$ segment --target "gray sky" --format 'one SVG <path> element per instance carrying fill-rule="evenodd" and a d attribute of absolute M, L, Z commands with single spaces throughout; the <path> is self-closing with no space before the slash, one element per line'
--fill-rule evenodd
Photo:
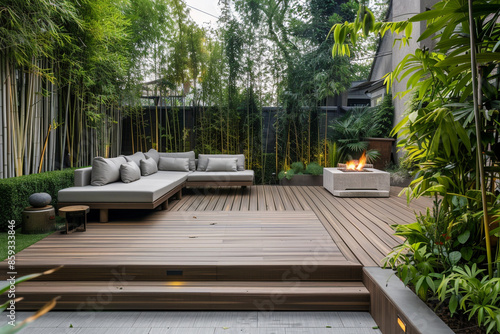
<path fill-rule="evenodd" d="M 191 18 L 201 27 L 205 27 L 216 28 L 217 24 L 217 18 L 210 15 L 218 17 L 220 16 L 220 10 L 218 4 L 218 0 L 184 0 L 189 9 Z M 209 14 L 202 13 L 204 12 Z M 199 9 L 197 10 L 193 8 Z"/>

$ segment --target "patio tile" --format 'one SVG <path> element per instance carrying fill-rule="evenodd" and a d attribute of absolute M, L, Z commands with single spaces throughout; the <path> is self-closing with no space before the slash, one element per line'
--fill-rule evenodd
<path fill-rule="evenodd" d="M 149 328 L 80 328 L 78 332 L 75 334 L 149 334 L 151 329 Z"/>
<path fill-rule="evenodd" d="M 372 327 L 377 326 L 371 315 L 367 312 L 338 312 L 338 316 L 339 315 L 344 327 Z"/>
<path fill-rule="evenodd" d="M 215 330 L 214 328 L 184 328 L 180 327 L 178 328 L 152 328 L 149 334 L 213 334 Z"/>
<path fill-rule="evenodd" d="M 371 328 L 287 328 L 285 331 L 286 334 L 381 334 L 380 330 L 375 330 Z"/>
<path fill-rule="evenodd" d="M 61 312 L 53 311 L 39 318 L 28 326 L 31 328 L 36 327 L 57 327 L 69 317 L 73 312 Z M 16 312 L 16 322 L 19 323 L 30 316 L 36 312 L 28 312 L 22 311 L 24 312 Z"/>
<path fill-rule="evenodd" d="M 51 327 L 49 328 L 31 327 L 27 327 L 18 332 L 20 334 L 79 334 L 80 329 L 76 328 L 55 328 Z"/>
<path fill-rule="evenodd" d="M 258 319 L 257 312 L 196 312 L 193 327 L 237 327 L 242 328 L 253 327 L 257 327 Z"/>
<path fill-rule="evenodd" d="M 135 312 L 131 311 L 127 312 L 123 311 L 97 312 L 87 312 L 83 311 L 81 312 L 73 312 L 57 326 L 60 327 L 68 327 L 71 325 L 76 328 L 131 328 L 136 321 L 140 314 L 140 312 Z"/>
<path fill-rule="evenodd" d="M 285 329 L 283 328 L 226 328 L 228 329 L 220 328 L 216 328 L 215 333 L 213 334 L 285 334 Z"/>
<path fill-rule="evenodd" d="M 172 328 L 182 327 L 184 328 L 193 327 L 195 314 L 199 312 L 161 311 L 146 311 L 140 313 L 132 327 L 140 327 L 159 328 L 157 327 L 166 328 Z"/>
<path fill-rule="evenodd" d="M 292 328 L 310 328 L 315 327 L 322 328 L 327 326 L 336 327 L 343 327 L 342 322 L 337 312 L 259 312 L 259 327 L 269 328 L 273 327 Z"/>

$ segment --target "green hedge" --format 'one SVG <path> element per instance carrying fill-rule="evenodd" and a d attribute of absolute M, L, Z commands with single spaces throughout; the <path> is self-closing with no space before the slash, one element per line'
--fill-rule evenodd
<path fill-rule="evenodd" d="M 5 179 L 0 179 L 0 231 L 7 231 L 8 220 L 16 220 L 16 225 L 20 225 L 22 221 L 22 213 L 25 207 L 29 206 L 29 196 L 34 193 L 41 192 L 49 193 L 52 197 L 52 205 L 57 204 L 57 194 L 60 189 L 63 189 L 74 185 L 74 169 L 67 169 L 60 171 L 54 171 L 38 174 L 34 174 Z"/>

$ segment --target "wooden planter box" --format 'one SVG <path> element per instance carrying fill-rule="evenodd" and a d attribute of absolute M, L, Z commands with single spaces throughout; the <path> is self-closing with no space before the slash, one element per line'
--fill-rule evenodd
<path fill-rule="evenodd" d="M 294 175 L 291 180 L 284 178 L 280 180 L 280 185 L 285 186 L 323 186 L 323 175 L 309 175 L 305 174 L 307 175 Z"/>
<path fill-rule="evenodd" d="M 384 170 L 388 164 L 392 161 L 392 147 L 395 140 L 394 138 L 365 138 L 368 142 L 368 150 L 372 149 L 377 150 L 381 154 L 379 158 L 373 162 L 374 168 Z"/>

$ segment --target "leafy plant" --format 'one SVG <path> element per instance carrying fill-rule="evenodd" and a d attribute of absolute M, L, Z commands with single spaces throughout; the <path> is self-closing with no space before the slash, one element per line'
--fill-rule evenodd
<path fill-rule="evenodd" d="M 450 271 L 457 265 L 476 263 L 481 263 L 485 258 L 482 248 L 475 245 L 475 241 L 480 232 L 476 230 L 478 223 L 477 215 L 467 211 L 467 200 L 457 195 L 454 199 L 455 210 L 451 212 L 445 209 L 440 199 L 435 199 L 432 211 L 428 208 L 425 214 L 418 214 L 416 223 L 405 225 L 394 225 L 395 234 L 405 238 L 405 242 L 395 248 L 384 260 L 384 266 L 390 267 L 396 270 L 397 274 L 405 284 L 412 284 L 415 288 L 419 297 L 425 300 L 430 292 L 435 295 L 442 275 Z"/>
<path fill-rule="evenodd" d="M 374 114 L 373 121 L 379 125 L 378 129 L 374 137 L 378 137 L 385 138 L 390 137 L 393 128 L 394 122 L 394 106 L 392 102 L 392 94 L 386 94 L 383 98 L 382 103 L 374 108 L 375 110 Z"/>
<path fill-rule="evenodd" d="M 421 42 L 431 37 L 435 42 L 435 49 L 420 48 L 409 54 L 385 77 L 388 90 L 395 81 L 407 80 L 407 91 L 398 92 L 399 97 L 411 91 L 416 91 L 418 103 L 395 128 L 393 133 L 405 138 L 398 143 L 405 149 L 416 166 L 415 179 L 407 190 L 408 200 L 423 195 L 439 195 L 443 197 L 443 203 L 450 211 L 454 210 L 452 200 L 456 194 L 466 197 L 469 201 L 468 206 L 472 211 L 484 212 L 482 221 L 489 276 L 493 276 L 493 260 L 490 240 L 488 207 L 500 205 L 490 201 L 493 197 L 487 193 L 494 185 L 498 176 L 499 157 L 493 150 L 499 147 L 500 104 L 499 85 L 497 74 L 500 57 L 498 41 L 500 37 L 500 5 L 498 1 L 482 0 L 471 2 L 471 19 L 470 21 L 468 1 L 463 0 L 440 0 L 431 9 L 400 22 L 373 22 L 371 12 L 362 5 L 354 22 L 334 25 L 331 30 L 335 39 L 333 54 L 342 56 L 350 53 L 348 40 L 354 44 L 360 35 L 395 33 L 403 46 L 407 45 L 412 35 L 412 23 L 426 21 L 426 28 L 417 41 Z M 475 49 L 475 63 L 470 59 L 471 48 Z M 480 243 L 483 238 L 478 238 L 475 242 Z"/>
<path fill-rule="evenodd" d="M 452 272 L 448 277 L 444 276 L 437 290 L 439 299 L 443 302 L 447 301 L 452 315 L 459 309 L 469 314 L 469 320 L 476 316 L 479 326 L 485 326 L 487 333 L 494 332 L 500 332 L 500 278 L 489 279 L 484 269 L 478 269 L 475 263 L 471 266 L 465 265 L 463 268 L 459 267 L 454 267 Z"/>
<path fill-rule="evenodd" d="M 338 163 L 341 162 L 345 161 L 343 153 L 341 147 L 335 142 L 328 141 L 328 155 L 327 159 L 329 168 L 330 167 L 337 167 Z"/>
<path fill-rule="evenodd" d="M 305 169 L 304 168 L 304 164 L 301 162 L 295 162 L 291 164 L 291 168 L 286 171 L 281 171 L 278 175 L 278 179 L 280 180 L 284 178 L 290 180 L 292 179 L 294 175 L 301 175 L 305 174 L 312 175 L 322 175 L 323 173 L 323 167 L 318 164 L 319 163 L 313 162 L 309 163 Z"/>
<path fill-rule="evenodd" d="M 338 143 L 339 149 L 348 161 L 358 157 L 362 152 L 366 151 L 367 162 L 373 161 L 379 156 L 378 151 L 372 150 L 367 150 L 368 146 L 368 142 L 364 138 L 376 136 L 380 129 L 380 125 L 373 120 L 373 109 L 366 107 L 350 109 L 331 126 L 333 132 L 331 136 L 331 141 Z"/>
<path fill-rule="evenodd" d="M 406 285 L 410 284 L 414 286 L 417 294 L 423 301 L 427 300 L 429 292 L 435 293 L 439 285 L 442 278 L 441 270 L 442 266 L 437 255 L 433 253 L 428 244 L 421 242 L 412 243 L 407 242 L 395 248 L 393 252 L 389 254 L 385 260 L 384 267 L 388 266 L 397 270 L 397 275 L 403 282 Z"/>
<path fill-rule="evenodd" d="M 286 171 L 280 171 L 280 173 L 278 175 L 278 179 L 281 180 L 281 179 L 286 178 L 287 180 L 291 180 L 295 174 L 293 169 L 289 169 L 289 170 L 285 172 Z"/>

